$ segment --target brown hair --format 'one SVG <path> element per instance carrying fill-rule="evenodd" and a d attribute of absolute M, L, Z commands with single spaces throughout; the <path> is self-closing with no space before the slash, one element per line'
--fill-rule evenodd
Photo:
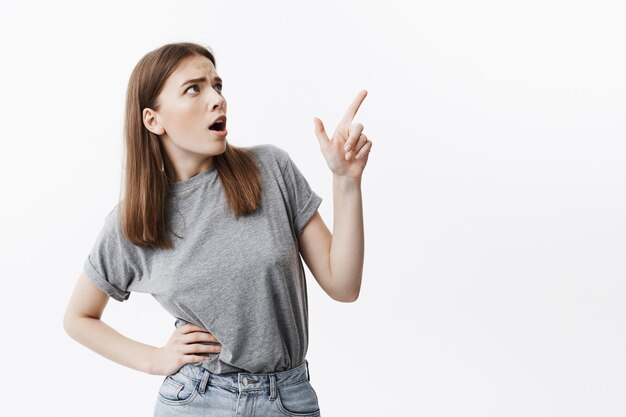
<path fill-rule="evenodd" d="M 162 173 L 162 168 L 170 165 L 158 136 L 147 129 L 143 123 L 142 110 L 147 107 L 157 110 L 157 98 L 167 79 L 181 61 L 195 55 L 206 56 L 215 66 L 215 59 L 213 53 L 203 46 L 193 43 L 170 43 L 148 53 L 137 63 L 130 77 L 127 88 L 124 130 L 126 157 L 124 181 L 124 197 L 121 201 L 120 219 L 120 228 L 125 238 L 135 245 L 148 248 L 174 248 L 170 236 L 170 227 L 167 223 L 166 212 L 170 189 L 170 180 Z M 253 213 L 260 203 L 261 191 L 261 182 L 258 168 L 254 162 L 254 155 L 246 149 L 233 146 L 227 142 L 225 152 L 212 157 L 225 193 L 227 202 L 236 217 Z"/>

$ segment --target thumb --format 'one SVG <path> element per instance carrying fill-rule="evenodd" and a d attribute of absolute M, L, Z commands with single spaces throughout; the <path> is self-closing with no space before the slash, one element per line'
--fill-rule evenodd
<path fill-rule="evenodd" d="M 319 118 L 315 117 L 314 116 L 315 133 L 319 142 L 320 146 L 322 146 L 326 145 L 329 141 L 329 139 L 326 133 L 323 123 Z"/>

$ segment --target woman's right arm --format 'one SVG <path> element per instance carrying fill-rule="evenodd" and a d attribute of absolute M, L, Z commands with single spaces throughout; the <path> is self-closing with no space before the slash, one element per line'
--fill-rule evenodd
<path fill-rule="evenodd" d="M 166 345 L 160 348 L 135 341 L 121 334 L 105 323 L 101 321 L 101 317 L 109 298 L 107 294 L 98 288 L 83 272 L 77 282 L 65 313 L 63 323 L 65 331 L 75 340 L 95 352 L 113 361 L 136 370 L 155 375 L 168 375 L 174 372 L 186 363 L 200 362 L 207 359 L 207 357 L 192 354 L 202 352 L 219 352 L 222 345 L 213 345 L 199 344 L 199 342 L 217 342 L 214 336 L 205 329 L 191 324 L 177 328 Z"/>

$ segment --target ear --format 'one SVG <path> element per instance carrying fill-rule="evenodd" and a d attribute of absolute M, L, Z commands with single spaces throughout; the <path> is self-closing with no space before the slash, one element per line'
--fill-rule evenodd
<path fill-rule="evenodd" d="M 166 131 L 159 121 L 157 113 L 153 110 L 149 108 L 144 108 L 142 113 L 143 123 L 146 128 L 153 133 L 157 135 L 163 135 Z"/>

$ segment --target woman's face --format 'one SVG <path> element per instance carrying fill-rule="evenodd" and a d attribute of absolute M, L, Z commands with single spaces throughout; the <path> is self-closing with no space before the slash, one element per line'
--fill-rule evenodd
<path fill-rule="evenodd" d="M 212 62 L 204 56 L 195 55 L 182 61 L 166 81 L 157 99 L 158 111 L 147 108 L 143 110 L 144 123 L 149 130 L 160 136 L 170 158 L 176 167 L 193 165 L 211 156 L 223 153 L 226 148 L 226 122 L 222 128 L 223 134 L 209 128 L 218 116 L 226 116 L 227 106 L 226 101 L 221 93 L 222 83 Z M 188 159 L 194 160 L 187 163 Z"/>

